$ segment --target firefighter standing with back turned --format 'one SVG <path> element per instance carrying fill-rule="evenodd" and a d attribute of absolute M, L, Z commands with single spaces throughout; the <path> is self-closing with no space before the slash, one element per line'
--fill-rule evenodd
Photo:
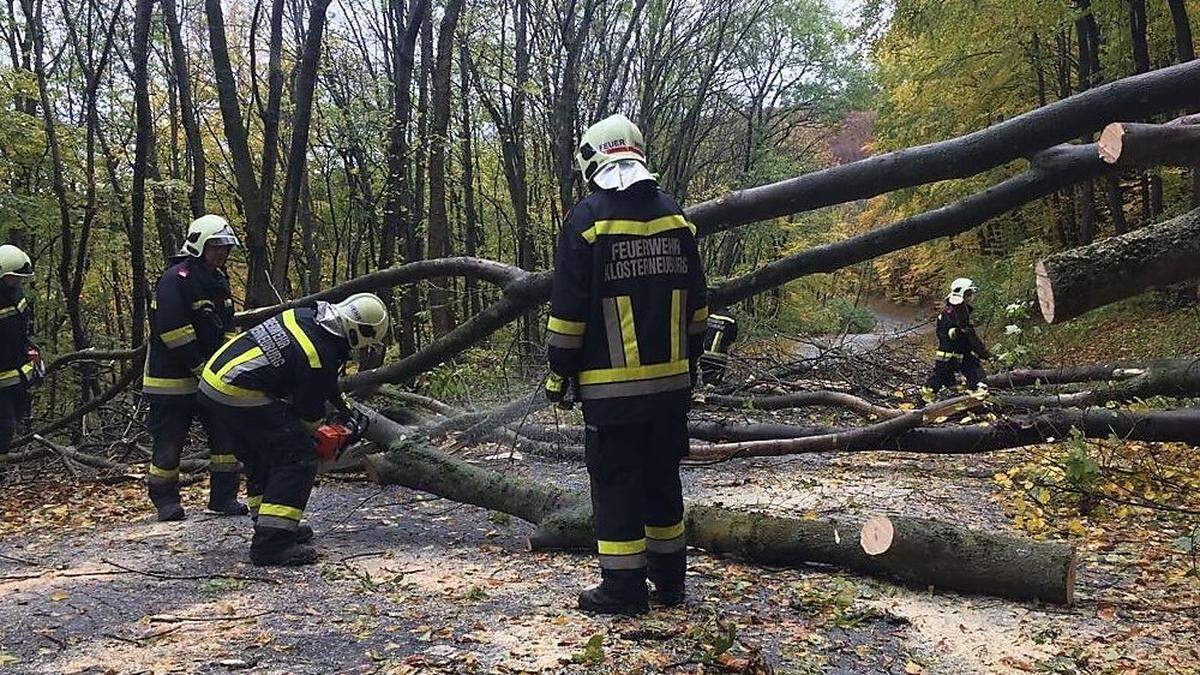
<path fill-rule="evenodd" d="M 41 362 L 40 355 L 29 340 L 31 312 L 21 286 L 23 280 L 33 276 L 33 268 L 29 256 L 17 246 L 7 244 L 0 247 L 0 483 L 5 482 L 9 450 L 18 422 L 27 418 L 30 412 L 30 399 L 28 388 L 39 379 Z"/>
<path fill-rule="evenodd" d="M 186 517 L 180 502 L 179 473 L 180 456 L 194 418 L 199 418 L 205 429 L 210 447 L 210 489 L 208 511 L 220 515 L 245 515 L 249 509 L 237 500 L 239 481 L 238 464 L 233 452 L 231 438 L 212 422 L 207 410 L 198 406 L 196 395 L 200 369 L 233 329 L 234 311 L 229 282 L 223 269 L 231 249 L 240 243 L 229 224 L 222 216 L 208 214 L 191 222 L 181 252 L 168 260 L 170 264 L 156 284 L 150 312 L 151 332 L 143 381 L 143 393 L 149 405 L 148 427 L 153 439 L 153 456 L 147 480 L 149 496 L 161 521 L 179 521 Z"/>
<path fill-rule="evenodd" d="M 656 600 L 668 606 L 683 602 L 686 548 L 679 463 L 688 448 L 687 413 L 707 314 L 706 285 L 697 250 L 695 230 L 647 169 L 641 131 L 622 115 L 613 115 L 586 130 L 575 158 L 592 192 L 572 209 L 559 233 L 548 331 L 548 353 L 551 375 L 545 386 L 552 401 L 575 394 L 582 403 L 586 427 L 585 443 L 602 582 L 578 595 L 579 608 L 590 612 L 636 614 L 648 611 L 647 577 L 654 584 Z"/>
<path fill-rule="evenodd" d="M 315 305 L 286 310 L 225 343 L 204 366 L 199 399 L 234 436 L 237 456 L 246 467 L 251 506 L 257 508 L 250 558 L 258 566 L 291 566 L 315 563 L 317 551 L 307 543 L 313 532 L 302 520 L 318 468 L 318 448 L 314 436 L 330 402 L 339 409 L 338 416 L 351 415 L 338 388 L 338 377 L 352 350 L 361 350 L 382 345 L 388 324 L 387 309 L 376 295 L 361 292 L 335 304 L 318 301 Z M 358 439 L 346 436 L 342 441 L 346 445 Z"/>
<path fill-rule="evenodd" d="M 930 399 L 944 387 L 953 387 L 956 383 L 956 374 L 962 372 L 969 389 L 986 388 L 985 379 L 986 375 L 980 359 L 989 359 L 990 355 L 971 322 L 972 307 L 971 302 L 979 288 L 968 278 L 958 278 L 953 281 L 936 325 L 936 332 L 939 343 L 932 372 L 923 391 L 924 396 Z"/>

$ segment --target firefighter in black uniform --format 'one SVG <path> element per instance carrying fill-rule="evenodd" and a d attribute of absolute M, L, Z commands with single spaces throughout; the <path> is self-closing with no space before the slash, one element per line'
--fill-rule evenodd
<path fill-rule="evenodd" d="M 647 577 L 653 583 L 657 600 L 668 605 L 679 604 L 684 598 L 685 542 L 679 463 L 688 448 L 686 417 L 707 315 L 706 285 L 697 250 L 695 231 L 673 199 L 661 190 L 647 169 L 641 131 L 625 117 L 615 114 L 586 130 L 575 158 L 592 192 L 572 209 L 558 236 L 548 340 L 550 375 L 545 386 L 552 401 L 574 394 L 582 403 L 586 426 L 585 442 L 602 583 L 579 594 L 579 608 L 589 612 L 635 614 L 648 611 Z"/>
<path fill-rule="evenodd" d="M 376 295 L 361 292 L 337 304 L 318 302 L 313 306 L 287 310 L 226 342 L 205 365 L 200 385 L 200 403 L 211 409 L 218 422 L 233 434 L 237 456 L 246 467 L 251 504 L 257 511 L 250 557 L 254 565 L 303 565 L 316 561 L 316 550 L 307 543 L 313 531 L 301 522 L 317 471 L 318 461 L 313 433 L 325 415 L 327 403 L 344 410 L 345 404 L 338 387 L 338 375 L 352 351 L 382 345 L 388 322 L 387 309 Z"/>
<path fill-rule="evenodd" d="M 30 257 L 18 247 L 6 244 L 0 247 L 0 484 L 6 477 L 8 454 L 18 421 L 26 420 L 30 412 L 29 387 L 39 379 L 41 360 L 36 349 L 29 340 L 31 325 L 31 312 L 21 286 L 23 280 L 34 275 Z"/>
<path fill-rule="evenodd" d="M 196 396 L 200 369 L 233 329 L 234 307 L 224 266 L 231 248 L 239 243 L 227 220 L 211 213 L 191 222 L 183 247 L 157 282 L 150 312 L 151 332 L 143 381 L 143 393 L 149 405 L 148 427 L 153 439 L 153 456 L 147 479 L 149 496 L 161 521 L 182 520 L 186 515 L 180 503 L 179 462 L 193 419 L 198 417 L 205 429 L 210 447 L 210 491 L 208 511 L 222 515 L 245 515 L 248 508 L 237 500 L 239 481 L 238 466 L 228 434 L 212 422 L 206 410 L 198 406 Z"/>
<path fill-rule="evenodd" d="M 944 387 L 953 387 L 956 383 L 956 374 L 962 372 L 969 388 L 974 389 L 987 386 L 982 381 L 987 377 L 980 361 L 991 357 L 971 322 L 972 307 L 970 303 L 978 289 L 970 278 L 958 278 L 952 284 L 935 327 L 939 343 L 932 372 L 927 382 L 924 392 L 926 398 L 930 398 Z"/>

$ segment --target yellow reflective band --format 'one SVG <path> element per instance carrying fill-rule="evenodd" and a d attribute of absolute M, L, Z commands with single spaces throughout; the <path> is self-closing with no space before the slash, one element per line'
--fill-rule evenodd
<path fill-rule="evenodd" d="M 0 387 L 6 387 L 20 382 L 20 377 L 23 373 L 27 378 L 34 370 L 34 364 L 28 363 L 19 368 L 4 371 L 0 371 Z"/>
<path fill-rule="evenodd" d="M 213 301 L 205 299 L 207 300 L 200 300 L 192 303 L 191 305 L 192 309 L 197 310 L 202 308 L 206 306 L 214 307 Z"/>
<path fill-rule="evenodd" d="M 636 332 L 636 326 L 632 306 L 632 302 L 630 296 L 620 296 L 616 299 L 620 320 L 621 334 L 626 367 L 637 367 L 641 365 Z"/>
<path fill-rule="evenodd" d="M 681 318 L 683 313 L 682 302 L 682 291 L 679 289 L 672 289 L 670 320 L 670 359 L 672 362 L 681 359 L 680 337 L 681 327 Z"/>
<path fill-rule="evenodd" d="M 709 315 L 709 308 L 705 306 L 694 311 L 691 319 L 692 323 L 696 323 L 705 321 Z"/>
<path fill-rule="evenodd" d="M 575 336 L 580 336 L 584 334 L 586 327 L 586 323 L 582 322 L 570 321 L 551 316 L 550 315 L 547 325 L 548 330 L 564 335 Z"/>
<path fill-rule="evenodd" d="M 181 346 L 195 339 L 195 330 L 191 324 L 169 331 L 165 332 L 160 335 L 160 339 L 169 347 Z"/>
<path fill-rule="evenodd" d="M 0 310 L 0 318 L 5 318 L 24 311 L 27 306 L 27 301 L 23 296 L 17 303 L 16 305 L 10 306 Z"/>
<path fill-rule="evenodd" d="M 209 457 L 211 463 L 222 464 L 231 464 L 237 462 L 236 456 L 231 454 L 214 454 Z"/>
<path fill-rule="evenodd" d="M 688 372 L 689 364 L 687 359 L 682 359 L 677 361 L 634 367 L 599 369 L 579 372 L 579 385 L 601 384 L 638 381 L 672 376 Z"/>
<path fill-rule="evenodd" d="M 162 392 L 183 393 L 194 393 L 198 385 L 198 379 L 193 377 L 177 378 L 163 378 L 146 375 L 143 378 L 143 389 L 149 389 Z"/>
<path fill-rule="evenodd" d="M 247 389 L 225 382 L 223 378 L 233 368 L 241 364 L 263 355 L 262 349 L 256 346 L 233 358 L 215 373 L 207 366 L 203 373 L 204 381 L 210 386 L 222 393 L 235 398 L 265 398 L 266 396 L 263 392 Z"/>
<path fill-rule="evenodd" d="M 647 537 L 659 540 L 669 540 L 683 535 L 685 531 L 685 526 L 682 520 L 675 525 L 665 526 L 645 526 L 645 533 Z"/>
<path fill-rule="evenodd" d="M 26 308 L 28 303 L 26 298 L 22 297 L 16 306 L 18 311 L 22 311 Z"/>
<path fill-rule="evenodd" d="M 282 316 L 283 324 L 304 351 L 307 357 L 310 367 L 315 370 L 322 367 L 319 355 L 315 347 L 310 339 L 297 322 L 294 309 L 284 311 Z"/>
<path fill-rule="evenodd" d="M 646 541 L 644 537 L 639 539 L 630 541 L 611 541 L 597 540 L 599 554 L 604 555 L 631 555 L 645 552 L 646 548 Z"/>
<path fill-rule="evenodd" d="M 283 505 L 268 503 L 262 503 L 259 508 L 259 516 L 274 516 L 298 522 L 302 519 L 303 514 L 303 510 L 294 507 Z"/>
<path fill-rule="evenodd" d="M 628 235 L 646 237 L 677 229 L 689 229 L 694 236 L 696 229 L 683 215 L 674 214 L 647 221 L 623 220 L 606 220 L 596 221 L 594 225 L 583 232 L 582 237 L 589 243 L 593 243 L 599 235 Z"/>
<path fill-rule="evenodd" d="M 161 468 L 151 463 L 147 472 L 152 476 L 165 479 L 177 479 L 179 475 L 179 469 L 170 470 Z"/>

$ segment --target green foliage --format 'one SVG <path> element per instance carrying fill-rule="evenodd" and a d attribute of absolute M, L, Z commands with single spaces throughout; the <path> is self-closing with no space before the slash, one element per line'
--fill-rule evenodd
<path fill-rule="evenodd" d="M 597 666 L 604 662 L 605 657 L 603 645 L 604 643 L 604 637 L 602 633 L 595 633 L 589 637 L 582 651 L 572 654 L 571 659 L 572 663 L 590 666 Z"/>
<path fill-rule="evenodd" d="M 1070 440 L 1065 444 L 1066 450 L 1066 456 L 1064 464 L 1064 477 L 1067 484 L 1072 488 L 1082 494 L 1090 494 L 1095 491 L 1101 478 L 1100 467 L 1090 453 L 1090 445 L 1082 433 L 1077 428 L 1073 427 L 1070 431 Z"/>

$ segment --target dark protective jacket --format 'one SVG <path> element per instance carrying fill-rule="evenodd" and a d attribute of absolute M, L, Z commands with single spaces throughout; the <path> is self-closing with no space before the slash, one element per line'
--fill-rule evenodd
<path fill-rule="evenodd" d="M 574 378 L 586 420 L 592 424 L 628 423 L 687 411 L 692 379 L 708 314 L 705 279 L 697 249 L 694 226 L 687 221 L 675 201 L 648 180 L 623 191 L 597 190 L 577 204 L 568 216 L 559 233 L 548 332 L 548 357 L 551 370 L 563 378 Z"/>
<path fill-rule="evenodd" d="M 340 404 L 342 399 L 338 386 L 339 371 L 350 355 L 347 340 L 324 329 L 316 320 L 317 308 L 310 306 L 285 311 L 227 342 L 204 366 L 199 390 L 212 401 L 235 407 L 265 406 L 276 401 L 288 401 L 293 412 L 306 422 L 315 423 L 325 417 L 325 403 Z"/>
<path fill-rule="evenodd" d="M 188 257 L 170 259 L 173 264 L 165 270 L 156 285 L 150 311 L 151 332 L 143 381 L 143 392 L 153 395 L 191 395 L 196 392 L 198 381 L 196 375 L 203 364 L 234 331 L 234 308 L 227 276 L 222 270 L 210 271 L 199 258 Z"/>
<path fill-rule="evenodd" d="M 31 326 L 31 310 L 20 286 L 10 286 L 0 281 L 0 389 L 15 386 L 25 386 L 33 373 L 34 366 L 29 359 L 28 350 L 30 345 L 28 336 Z"/>
<path fill-rule="evenodd" d="M 937 358 L 945 360 L 959 358 L 972 353 L 981 358 L 988 358 L 989 354 L 976 332 L 971 322 L 972 307 L 966 303 L 955 305 L 946 302 L 937 322 L 936 331 L 939 343 Z"/>

